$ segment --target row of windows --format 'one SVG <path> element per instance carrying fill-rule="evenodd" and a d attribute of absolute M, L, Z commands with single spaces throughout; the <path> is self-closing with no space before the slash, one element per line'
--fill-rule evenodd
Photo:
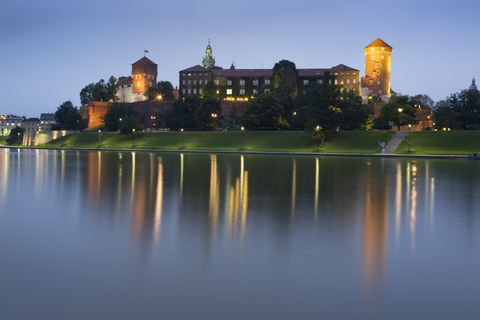
<path fill-rule="evenodd" d="M 192 84 L 192 80 L 182 80 L 182 85 L 185 85 L 187 82 L 189 86 L 190 85 Z M 254 86 L 258 86 L 258 80 L 253 80 L 253 84 Z M 264 83 L 266 84 L 264 85 L 270 85 L 270 80 L 266 79 Z M 243 86 L 245 85 L 245 80 L 240 80 L 240 85 Z M 304 80 L 302 84 L 307 85 L 309 82 L 309 80 Z M 232 85 L 232 80 L 227 80 L 227 85 Z M 346 84 L 348 85 L 350 84 L 350 80 L 351 79 L 346 79 Z M 215 85 L 219 85 L 219 80 L 214 80 L 215 84 Z M 320 84 L 323 82 L 322 79 L 320 79 L 316 81 Z M 352 83 L 351 84 L 356 84 L 356 79 L 352 79 Z M 197 85 L 197 80 L 193 80 L 193 85 Z M 198 84 L 202 86 L 202 80 L 198 80 Z M 344 83 L 344 79 L 340 80 L 340 84 L 343 85 Z M 335 80 L 335 84 L 338 84 L 338 80 L 336 78 Z M 329 80 L 329 83 L 332 84 L 332 80 Z M 207 82 L 207 80 L 205 80 L 205 85 Z M 377 74 L 379 74 L 379 71 L 377 71 Z M 151 87 L 151 82 L 150 85 Z"/>
<path fill-rule="evenodd" d="M 373 60 L 376 58 L 373 56 L 371 56 L 371 59 Z M 382 54 L 381 59 L 384 59 L 384 57 Z"/>
<path fill-rule="evenodd" d="M 183 72 L 182 76 L 186 76 L 185 72 L 184 74 Z M 196 72 L 195 74 L 194 72 L 193 76 L 197 76 Z M 207 72 L 206 74 L 205 72 L 204 76 L 208 76 Z M 192 76 L 193 75 L 189 73 L 188 76 Z M 199 76 L 202 76 L 202 73 L 200 73 Z"/>
<path fill-rule="evenodd" d="M 141 79 L 142 77 L 142 75 L 140 74 L 136 74 L 135 77 L 135 79 Z M 147 73 L 147 79 L 154 79 L 154 76 L 152 75 L 148 75 Z"/>
<path fill-rule="evenodd" d="M 303 83 L 304 85 L 308 85 L 309 81 L 310 80 L 304 80 Z M 320 79 L 316 81 L 318 84 L 322 84 L 323 83 L 322 79 Z M 351 84 L 355 85 L 356 83 L 356 79 L 352 79 L 352 83 Z M 349 85 L 350 83 L 350 79 L 346 79 L 346 84 Z M 343 79 L 339 81 L 341 85 L 345 84 Z M 335 79 L 334 82 L 336 84 L 338 84 L 338 79 Z M 330 78 L 329 83 L 330 84 L 332 84 L 332 80 Z"/>

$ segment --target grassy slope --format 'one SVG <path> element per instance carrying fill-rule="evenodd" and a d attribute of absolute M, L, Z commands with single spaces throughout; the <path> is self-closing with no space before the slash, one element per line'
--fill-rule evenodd
<path fill-rule="evenodd" d="M 269 131 L 243 131 L 244 151 L 272 151 L 316 152 L 317 147 L 312 139 L 304 131 L 291 132 L 279 131 L 275 132 Z M 320 152 L 375 153 L 379 152 L 377 144 L 378 140 L 387 142 L 395 132 L 369 132 L 357 131 L 355 132 L 338 132 L 334 140 L 320 146 Z M 183 132 L 183 150 L 240 151 L 242 146 L 242 132 L 236 131 L 228 131 L 226 132 Z M 182 132 L 158 132 L 156 133 L 139 133 L 134 143 L 136 149 L 151 149 L 178 150 L 182 149 Z M 99 132 L 83 132 L 59 138 L 44 145 L 50 147 L 99 148 Z M 101 148 L 133 148 L 133 143 L 131 136 L 124 136 L 117 133 L 101 133 Z"/>
<path fill-rule="evenodd" d="M 6 145 L 6 141 L 7 137 L 0 137 L 0 145 Z"/>
<path fill-rule="evenodd" d="M 480 153 L 480 131 L 439 131 L 435 132 L 423 131 L 421 132 L 411 132 L 411 138 L 410 153 L 419 154 L 436 154 L 465 155 L 472 154 L 475 152 Z M 408 153 L 408 143 L 409 139 L 408 134 L 395 153 L 406 154 Z"/>

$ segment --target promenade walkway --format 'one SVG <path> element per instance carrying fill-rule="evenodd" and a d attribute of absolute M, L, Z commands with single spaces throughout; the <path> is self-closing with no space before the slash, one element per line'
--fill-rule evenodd
<path fill-rule="evenodd" d="M 395 135 L 389 140 L 385 148 L 385 153 L 388 154 L 393 154 L 404 139 L 408 134 L 408 131 L 397 131 Z"/>

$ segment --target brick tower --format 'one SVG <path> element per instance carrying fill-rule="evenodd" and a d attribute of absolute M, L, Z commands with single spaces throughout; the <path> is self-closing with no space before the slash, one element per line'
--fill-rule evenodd
<path fill-rule="evenodd" d="M 146 100 L 147 98 L 143 95 L 148 89 L 150 87 L 155 87 L 157 82 L 157 64 L 156 64 L 147 58 L 144 57 L 132 64 L 132 88 L 133 86 L 132 98 L 133 102 Z"/>
<path fill-rule="evenodd" d="M 365 77 L 362 77 L 361 82 L 362 97 L 380 94 L 386 98 L 390 96 L 391 91 L 390 87 L 391 59 L 392 47 L 379 38 L 378 38 L 365 48 Z"/>

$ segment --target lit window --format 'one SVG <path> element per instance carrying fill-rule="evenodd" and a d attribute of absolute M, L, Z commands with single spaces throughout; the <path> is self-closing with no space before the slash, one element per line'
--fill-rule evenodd
<path fill-rule="evenodd" d="M 344 80 L 342 79 L 340 82 L 341 86 L 342 85 L 344 84 Z"/>
<path fill-rule="evenodd" d="M 337 86 L 338 82 L 337 79 L 335 79 L 335 83 Z"/>
<path fill-rule="evenodd" d="M 181 74 L 184 76 L 185 76 L 185 73 Z"/>
<path fill-rule="evenodd" d="M 342 77 L 344 74 L 345 73 L 341 73 Z"/>
<path fill-rule="evenodd" d="M 356 73 L 353 73 L 353 75 L 356 75 Z"/>
<path fill-rule="evenodd" d="M 245 95 L 245 89 L 240 89 L 240 95 Z"/>
<path fill-rule="evenodd" d="M 330 78 L 329 83 L 330 84 L 332 84 L 332 80 Z"/>
<path fill-rule="evenodd" d="M 350 75 L 350 73 L 347 73 L 347 75 Z"/>
<path fill-rule="evenodd" d="M 139 79 L 141 79 L 141 75 L 139 75 Z"/>
<path fill-rule="evenodd" d="M 201 72 L 199 75 L 200 76 L 202 76 Z"/>
<path fill-rule="evenodd" d="M 196 76 L 196 74 L 193 75 Z"/>
<path fill-rule="evenodd" d="M 232 89 L 227 89 L 227 92 L 226 90 L 227 95 L 232 95 Z"/>
<path fill-rule="evenodd" d="M 257 89 L 253 89 L 253 94 L 257 94 L 258 93 Z"/>
<path fill-rule="evenodd" d="M 241 86 L 245 85 L 245 80 L 240 80 L 240 85 L 243 85 Z"/>
<path fill-rule="evenodd" d="M 140 82 L 137 82 L 137 86 L 140 86 Z"/>
<path fill-rule="evenodd" d="M 304 80 L 303 83 L 305 85 L 309 84 L 308 83 L 308 80 Z"/>
<path fill-rule="evenodd" d="M 232 85 L 232 81 L 231 80 L 227 80 L 227 85 Z"/>
<path fill-rule="evenodd" d="M 347 86 L 349 83 L 350 85 L 350 80 L 348 78 L 346 81 Z"/>
<path fill-rule="evenodd" d="M 258 84 L 258 80 L 253 80 L 253 85 L 257 86 Z"/>
<path fill-rule="evenodd" d="M 265 80 L 265 85 L 270 85 L 270 80 L 268 79 Z"/>
<path fill-rule="evenodd" d="M 384 51 L 384 48 L 381 48 L 381 51 Z"/>
<path fill-rule="evenodd" d="M 219 85 L 219 80 L 215 80 L 214 83 L 215 81 L 215 85 Z"/>

